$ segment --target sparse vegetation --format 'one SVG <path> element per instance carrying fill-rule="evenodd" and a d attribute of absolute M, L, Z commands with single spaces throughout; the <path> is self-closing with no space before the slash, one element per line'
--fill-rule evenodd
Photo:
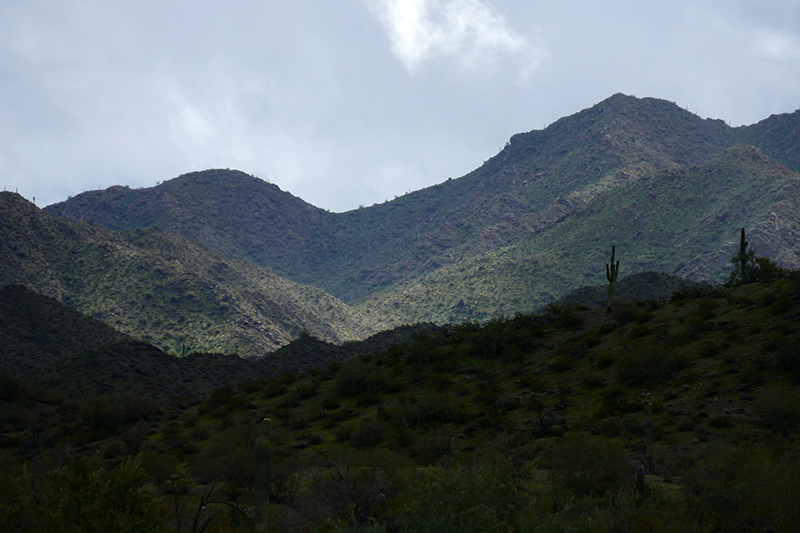
<path fill-rule="evenodd" d="M 43 510 L 25 494 L 24 483 L 38 484 L 40 493 L 49 495 L 80 470 L 87 483 L 105 487 L 108 480 L 125 479 L 130 500 L 117 516 L 135 512 L 155 530 L 189 530 L 193 522 L 221 531 L 250 531 L 253 527 L 255 449 L 260 419 L 272 418 L 270 502 L 265 512 L 271 530 L 454 531 L 553 531 L 578 527 L 686 530 L 753 528 L 784 530 L 798 518 L 785 497 L 797 488 L 795 439 L 800 435 L 800 403 L 794 379 L 793 340 L 774 333 L 793 330 L 797 303 L 778 316 L 762 306 L 740 307 L 742 299 L 765 300 L 795 289 L 792 275 L 776 281 L 682 293 L 674 302 L 654 305 L 632 303 L 616 306 L 620 313 L 630 304 L 634 318 L 622 320 L 599 309 L 556 305 L 538 314 L 418 331 L 404 343 L 317 369 L 220 387 L 204 397 L 157 410 L 121 396 L 96 396 L 61 404 L 25 403 L 27 395 L 37 398 L 37 382 L 24 384 L 27 393 L 17 394 L 16 378 L 4 376 L 2 460 L 0 523 L 5 531 L 27 531 L 53 519 L 74 498 L 97 499 L 98 509 L 123 505 L 101 491 L 77 493 Z M 724 324 L 733 309 L 741 335 L 732 343 Z M 636 332 L 643 325 L 658 330 L 658 336 Z M 640 464 L 645 472 L 643 491 L 637 468 Z M 43 413 L 32 430 L 33 410 Z M 94 524 L 93 510 L 80 519 Z M 706 327 L 687 326 L 693 320 Z"/>
<path fill-rule="evenodd" d="M 228 169 L 194 173 L 142 191 L 117 188 L 89 193 L 49 210 L 123 231 L 56 218 L 11 193 L 0 193 L 0 282 L 0 302 L 0 531 L 63 531 L 254 531 L 267 522 L 270 531 L 344 532 L 463 531 L 792 531 L 800 519 L 794 499 L 800 488 L 800 357 L 797 352 L 800 282 L 794 238 L 797 174 L 763 155 L 768 154 L 799 170 L 797 158 L 784 144 L 799 115 L 735 129 L 685 113 L 666 101 L 618 96 L 540 131 L 517 135 L 500 154 L 466 177 L 351 213 L 329 214 L 255 178 Z M 614 290 L 613 313 L 605 313 L 604 285 L 557 298 L 578 285 L 602 282 L 603 241 L 620 245 L 633 276 L 619 280 L 608 271 Z M 752 229 L 750 239 L 782 265 L 754 255 L 742 232 L 733 272 L 725 285 L 691 283 L 677 276 L 722 280 L 728 273 L 732 222 Z M 356 339 L 399 322 L 413 324 Z M 322 286 L 340 299 L 297 281 Z"/>

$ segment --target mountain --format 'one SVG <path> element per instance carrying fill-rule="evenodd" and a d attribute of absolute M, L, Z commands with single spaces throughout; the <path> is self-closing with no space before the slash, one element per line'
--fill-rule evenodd
<path fill-rule="evenodd" d="M 361 315 L 324 291 L 290 281 L 252 263 L 214 254 L 201 245 L 175 233 L 166 233 L 155 228 L 116 232 L 99 225 L 68 221 L 40 210 L 16 194 L 5 192 L 0 195 L 0 285 L 21 284 L 35 291 L 58 300 L 125 333 L 176 354 L 192 351 L 262 355 L 288 343 L 305 331 L 323 340 L 338 342 L 363 338 L 383 328 L 380 324 Z"/>
<path fill-rule="evenodd" d="M 451 321 L 460 317 L 482 319 L 502 313 L 509 314 L 555 300 L 575 288 L 605 282 L 604 264 L 610 259 L 610 245 L 615 244 L 623 275 L 647 271 L 661 271 L 700 282 L 722 281 L 730 270 L 730 258 L 738 249 L 738 228 L 747 227 L 749 241 L 758 254 L 776 259 L 784 266 L 795 268 L 800 264 L 796 206 L 800 205 L 800 176 L 765 157 L 753 147 L 733 147 L 705 165 L 689 169 L 676 168 L 647 175 L 626 185 L 596 194 L 589 202 L 566 198 L 563 202 L 571 212 L 557 223 L 537 232 L 531 232 L 527 239 L 440 269 L 385 293 L 377 295 L 363 305 L 385 315 L 396 309 L 408 316 L 435 321 Z"/>
<path fill-rule="evenodd" d="M 616 244 L 624 273 L 662 271 L 699 281 L 718 280 L 727 272 L 740 227 L 746 227 L 757 253 L 775 258 L 783 267 L 799 266 L 796 218 L 800 113 L 770 117 L 752 126 L 732 128 L 720 120 L 702 119 L 668 101 L 617 94 L 590 108 L 561 119 L 546 128 L 512 136 L 504 149 L 470 174 L 376 205 L 343 213 L 327 213 L 265 182 L 237 171 L 212 170 L 184 175 L 152 188 L 134 190 L 121 187 L 87 192 L 45 209 L 61 217 L 99 223 L 118 231 L 155 225 L 193 239 L 219 254 L 250 260 L 296 282 L 320 287 L 374 320 L 394 325 L 422 321 L 447 322 L 532 311 L 576 288 L 601 282 L 610 247 Z"/>

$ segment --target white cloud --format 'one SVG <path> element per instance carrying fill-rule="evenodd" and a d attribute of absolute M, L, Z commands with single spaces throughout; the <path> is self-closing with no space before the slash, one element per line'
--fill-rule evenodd
<path fill-rule="evenodd" d="M 503 16 L 482 0 L 367 0 L 368 6 L 387 31 L 391 44 L 392 51 L 403 64 L 407 71 L 412 73 L 419 72 L 426 61 L 441 56 L 457 56 L 464 66 L 474 69 L 495 63 L 500 55 L 507 54 L 515 58 L 519 65 L 520 77 L 524 79 L 537 69 L 547 54 L 543 44 L 537 39 L 531 40 L 513 30 Z"/>

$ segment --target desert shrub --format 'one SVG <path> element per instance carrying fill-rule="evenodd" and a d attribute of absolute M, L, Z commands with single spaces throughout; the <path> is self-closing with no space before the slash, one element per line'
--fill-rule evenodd
<path fill-rule="evenodd" d="M 373 447 L 382 442 L 385 438 L 386 431 L 384 426 L 375 420 L 369 419 L 364 419 L 355 424 L 350 434 L 349 439 L 353 447 L 359 448 L 366 447 Z"/>
<path fill-rule="evenodd" d="M 779 455 L 773 456 L 767 449 L 743 448 L 725 444 L 718 444 L 701 451 L 700 456 L 690 461 L 681 478 L 681 484 L 690 504 L 689 508 L 696 517 L 704 519 L 718 531 L 793 531 L 800 518 L 800 508 L 793 503 L 800 488 L 800 465 L 797 461 L 797 447 L 791 448 Z"/>
<path fill-rule="evenodd" d="M 722 345 L 718 341 L 710 340 L 706 340 L 699 345 L 698 349 L 698 353 L 700 357 L 704 358 L 708 358 L 713 357 L 721 353 L 722 349 Z"/>
<path fill-rule="evenodd" d="M 616 362 L 616 358 L 615 354 L 608 352 L 601 352 L 597 357 L 596 363 L 599 368 L 603 369 L 611 367 Z"/>
<path fill-rule="evenodd" d="M 517 328 L 510 322 L 503 317 L 493 319 L 483 326 L 470 334 L 471 348 L 469 354 L 473 357 L 487 359 L 504 358 L 510 355 L 512 359 L 519 359 L 522 354 L 522 350 L 527 348 L 529 343 L 525 341 L 526 331 Z M 530 345 L 533 346 L 534 338 L 529 338 Z"/>
<path fill-rule="evenodd" d="M 264 395 L 268 398 L 276 397 L 284 394 L 288 392 L 287 386 L 281 382 L 281 380 L 277 378 L 274 378 L 267 381 L 265 386 L 263 390 Z"/>
<path fill-rule="evenodd" d="M 28 385 L 25 379 L 21 377 L 15 377 L 4 369 L 0 369 L 0 400 L 11 402 L 16 402 L 28 399 L 32 394 Z"/>
<path fill-rule="evenodd" d="M 78 415 L 82 422 L 95 429 L 113 429 L 121 425 L 134 423 L 140 420 L 147 421 L 155 421 L 159 415 L 159 411 L 157 407 L 145 398 L 131 394 L 124 394 L 119 396 L 101 395 L 87 398 L 80 403 L 78 409 Z"/>
<path fill-rule="evenodd" d="M 548 386 L 547 382 L 541 377 L 537 375 L 530 373 L 525 373 L 520 376 L 520 385 L 525 388 L 529 389 L 534 392 L 542 392 L 547 390 Z"/>
<path fill-rule="evenodd" d="M 386 369 L 378 367 L 373 364 L 364 362 L 359 358 L 352 358 L 343 365 L 337 374 L 336 381 L 336 389 L 341 396 L 352 397 L 368 392 L 376 393 L 392 391 L 398 389 L 398 384 L 391 379 Z"/>
<path fill-rule="evenodd" d="M 657 345 L 634 345 L 623 351 L 617 359 L 616 367 L 619 378 L 625 382 L 636 384 L 667 378 L 670 374 L 686 366 L 687 361 L 674 352 Z"/>
<path fill-rule="evenodd" d="M 611 322 L 605 323 L 599 326 L 596 333 L 600 336 L 605 336 L 617 330 L 618 324 Z"/>
<path fill-rule="evenodd" d="M 382 399 L 378 393 L 370 391 L 366 391 L 356 397 L 356 405 L 359 407 L 368 407 L 379 404 Z"/>
<path fill-rule="evenodd" d="M 178 472 L 178 459 L 174 454 L 162 452 L 151 448 L 143 451 L 140 455 L 141 466 L 146 475 L 146 479 L 157 486 L 164 485 L 170 477 Z"/>
<path fill-rule="evenodd" d="M 775 365 L 778 372 L 794 372 L 800 369 L 800 339 L 796 338 L 783 338 L 777 342 L 775 358 Z"/>
<path fill-rule="evenodd" d="M 438 392 L 442 393 L 451 388 L 453 384 L 452 379 L 447 376 L 443 375 L 438 375 L 431 378 L 431 383 Z"/>
<path fill-rule="evenodd" d="M 653 329 L 649 326 L 645 324 L 639 324 L 637 323 L 631 327 L 629 331 L 631 338 L 636 339 L 640 339 L 652 333 Z"/>
<path fill-rule="evenodd" d="M 138 454 L 141 449 L 142 443 L 146 440 L 147 430 L 147 426 L 142 422 L 136 423 L 138 424 L 133 425 L 126 429 L 122 436 L 122 439 L 126 446 L 128 454 L 134 455 Z"/>
<path fill-rule="evenodd" d="M 295 390 L 295 395 L 300 399 L 307 399 L 317 395 L 318 383 L 316 379 L 312 378 L 303 381 L 298 384 Z"/>
<path fill-rule="evenodd" d="M 544 452 L 543 463 L 553 469 L 553 482 L 562 484 L 577 494 L 601 496 L 610 491 L 617 490 L 630 480 L 634 470 L 628 465 L 624 448 L 618 440 L 605 438 L 581 432 L 570 432 L 558 443 Z"/>
<path fill-rule="evenodd" d="M 217 437 L 199 453 L 191 472 L 193 476 L 203 483 L 216 481 L 226 483 L 231 487 L 252 487 L 254 477 L 254 455 L 247 450 L 247 444 L 238 428 L 232 428 Z"/>
<path fill-rule="evenodd" d="M 447 466 L 413 482 L 408 491 L 414 495 L 413 500 L 398 511 L 397 523 L 403 531 L 446 533 L 451 532 L 504 532 L 517 529 L 516 519 L 520 510 L 526 503 L 521 482 L 522 472 L 511 461 L 499 460 L 494 464 L 471 467 L 461 465 L 452 460 Z"/>
<path fill-rule="evenodd" d="M 460 406 L 450 396 L 437 394 L 433 395 L 425 396 L 413 404 L 401 408 L 400 415 L 410 427 L 414 427 L 429 424 L 439 425 L 454 422 L 460 422 L 465 420 L 465 414 Z"/>
<path fill-rule="evenodd" d="M 785 293 L 779 293 L 772 304 L 772 312 L 777 315 L 785 313 L 791 309 L 796 305 L 796 301 L 793 296 L 793 295 Z"/>
<path fill-rule="evenodd" d="M 239 390 L 243 393 L 248 394 L 254 394 L 261 391 L 264 387 L 266 383 L 264 380 L 256 380 L 252 381 L 241 382 L 238 386 Z"/>
<path fill-rule="evenodd" d="M 587 307 L 572 303 L 563 303 L 555 302 L 547 305 L 544 310 L 546 315 L 556 322 L 559 326 L 568 329 L 576 329 L 583 325 L 585 319 L 577 312 L 587 310 Z"/>
<path fill-rule="evenodd" d="M 784 268 L 778 267 L 776 263 L 768 258 L 764 257 L 756 257 L 753 250 L 749 249 L 743 258 L 739 253 L 731 258 L 731 262 L 734 266 L 725 285 L 731 287 L 757 282 L 768 282 L 773 281 L 788 275 L 788 271 Z M 741 270 L 741 263 L 744 259 L 745 271 L 743 277 Z"/>
<path fill-rule="evenodd" d="M 44 531 L 57 533 L 78 531 L 93 533 L 112 531 L 121 532 L 160 531 L 164 523 L 160 505 L 152 493 L 141 488 L 147 478 L 136 459 L 130 458 L 111 471 L 105 468 L 99 456 L 73 458 L 65 465 L 36 477 L 25 471 L 22 476 L 13 480 L 15 488 L 7 493 L 14 495 L 12 501 L 0 502 L 0 530 L 5 532 Z"/>
<path fill-rule="evenodd" d="M 580 336 L 579 339 L 580 344 L 583 349 L 590 349 L 595 347 L 601 344 L 602 340 L 600 335 L 595 333 L 587 333 Z"/>
<path fill-rule="evenodd" d="M 622 325 L 627 324 L 636 320 L 640 313 L 640 311 L 635 303 L 627 301 L 620 301 L 615 304 L 612 313 L 612 315 L 618 325 Z"/>
<path fill-rule="evenodd" d="M 321 406 L 322 408 L 328 410 L 333 410 L 337 409 L 341 407 L 341 403 L 335 399 L 326 398 L 322 401 Z"/>
<path fill-rule="evenodd" d="M 689 300 L 692 300 L 704 297 L 711 297 L 716 298 L 724 296 L 723 288 L 713 285 L 699 285 L 697 286 L 687 286 L 678 291 L 674 291 L 669 302 L 676 303 L 684 303 Z"/>
<path fill-rule="evenodd" d="M 766 397 L 759 404 L 758 409 L 761 419 L 762 424 L 766 427 L 786 436 L 788 436 L 795 432 L 800 424 L 800 394 L 786 391 L 777 391 Z"/>
<path fill-rule="evenodd" d="M 291 372 L 286 372 L 279 378 L 279 382 L 282 384 L 287 386 L 293 384 L 297 379 L 297 375 Z"/>
<path fill-rule="evenodd" d="M 751 362 L 751 363 L 744 365 L 741 369 L 739 377 L 740 382 L 756 386 L 763 385 L 766 381 L 766 376 L 762 367 L 755 363 Z"/>
<path fill-rule="evenodd" d="M 573 358 L 563 354 L 556 358 L 550 366 L 553 372 L 564 372 L 572 369 L 574 362 Z"/>
<path fill-rule="evenodd" d="M 328 471 L 318 474 L 311 484 L 312 499 L 301 503 L 301 507 L 310 507 L 304 514 L 310 522 L 315 523 L 320 527 L 303 526 L 284 530 L 319 531 L 358 531 L 366 533 L 387 531 L 380 525 L 385 521 L 387 499 L 393 498 L 395 478 L 394 474 L 379 467 L 370 468 L 360 467 L 345 467 L 335 466 Z"/>

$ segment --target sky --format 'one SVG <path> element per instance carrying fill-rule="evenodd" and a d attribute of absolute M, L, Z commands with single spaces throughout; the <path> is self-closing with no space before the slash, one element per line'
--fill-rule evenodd
<path fill-rule="evenodd" d="M 340 212 L 384 201 L 468 173 L 496 154 L 513 134 L 539 129 L 618 93 L 669 100 L 701 116 L 722 119 L 736 127 L 800 109 L 800 3 L 796 0 L 607 0 L 332 0 L 0 0 L 0 184 L 43 207 L 88 190 L 115 186 L 150 187 L 184 173 L 211 168 L 233 168 L 262 178 L 318 207 Z"/>

